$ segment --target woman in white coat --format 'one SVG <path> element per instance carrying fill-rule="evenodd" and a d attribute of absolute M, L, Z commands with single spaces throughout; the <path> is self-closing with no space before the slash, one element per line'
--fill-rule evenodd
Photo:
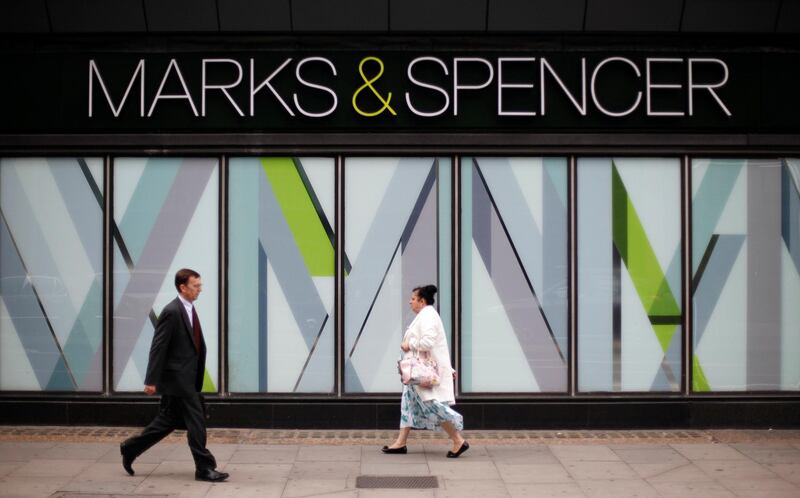
<path fill-rule="evenodd" d="M 453 442 L 452 450 L 447 453 L 448 458 L 457 458 L 470 447 L 460 433 L 463 428 L 463 417 L 449 406 L 455 403 L 454 392 L 455 371 L 452 367 L 447 343 L 441 318 L 433 306 L 437 289 L 435 285 L 427 285 L 413 289 L 409 303 L 411 308 L 417 315 L 405 332 L 401 347 L 405 354 L 428 354 L 438 363 L 440 383 L 430 388 L 423 388 L 411 385 L 404 385 L 401 403 L 401 415 L 399 435 L 393 444 L 382 448 L 383 453 L 396 454 L 407 454 L 407 438 L 412 428 L 434 430 L 444 429 Z"/>

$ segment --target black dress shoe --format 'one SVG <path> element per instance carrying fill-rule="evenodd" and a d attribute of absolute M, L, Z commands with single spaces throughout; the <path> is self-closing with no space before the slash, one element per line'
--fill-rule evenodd
<path fill-rule="evenodd" d="M 133 468 L 132 469 L 132 464 L 135 459 L 135 457 L 128 454 L 125 449 L 124 443 L 120 443 L 120 452 L 122 456 L 122 465 L 124 469 L 129 475 L 133 476 L 135 472 Z"/>
<path fill-rule="evenodd" d="M 387 446 L 384 446 L 381 450 L 383 453 L 388 454 L 406 454 L 407 452 L 407 446 L 397 447 L 399 448 L 391 448 Z"/>
<path fill-rule="evenodd" d="M 219 472 L 213 469 L 206 469 L 202 470 L 197 470 L 195 474 L 195 479 L 199 481 L 218 482 L 223 481 L 229 477 L 229 474 L 224 472 Z"/>
<path fill-rule="evenodd" d="M 457 458 L 463 453 L 470 447 L 467 441 L 464 441 L 460 447 L 456 452 L 448 451 L 446 456 L 448 457 L 446 458 Z"/>

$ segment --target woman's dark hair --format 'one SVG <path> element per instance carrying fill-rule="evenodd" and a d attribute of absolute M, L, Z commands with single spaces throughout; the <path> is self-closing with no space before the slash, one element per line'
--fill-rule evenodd
<path fill-rule="evenodd" d="M 435 285 L 430 284 L 419 287 L 414 288 L 412 292 L 416 293 L 418 297 L 424 299 L 427 305 L 434 305 L 435 301 L 435 297 L 434 297 L 438 290 Z"/>

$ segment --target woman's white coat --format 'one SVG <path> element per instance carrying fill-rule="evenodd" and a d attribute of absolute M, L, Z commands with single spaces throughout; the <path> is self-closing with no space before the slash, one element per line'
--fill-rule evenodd
<path fill-rule="evenodd" d="M 436 360 L 439 368 L 440 384 L 432 388 L 422 388 L 415 386 L 420 397 L 423 401 L 436 400 L 450 405 L 455 404 L 453 370 L 443 324 L 439 315 L 433 306 L 427 305 L 421 309 L 407 329 L 404 335 L 404 339 L 411 349 L 410 353 L 426 351 Z"/>

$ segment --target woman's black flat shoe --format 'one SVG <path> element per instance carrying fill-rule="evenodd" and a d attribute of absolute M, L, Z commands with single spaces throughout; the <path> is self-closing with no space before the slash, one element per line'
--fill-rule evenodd
<path fill-rule="evenodd" d="M 461 446 L 456 452 L 448 451 L 446 456 L 448 457 L 446 458 L 457 458 L 463 453 L 469 449 L 469 443 L 466 441 L 464 441 Z"/>
<path fill-rule="evenodd" d="M 407 447 L 405 446 L 397 448 L 391 448 L 387 446 L 384 446 L 381 450 L 383 453 L 388 454 L 406 454 L 407 452 Z"/>

